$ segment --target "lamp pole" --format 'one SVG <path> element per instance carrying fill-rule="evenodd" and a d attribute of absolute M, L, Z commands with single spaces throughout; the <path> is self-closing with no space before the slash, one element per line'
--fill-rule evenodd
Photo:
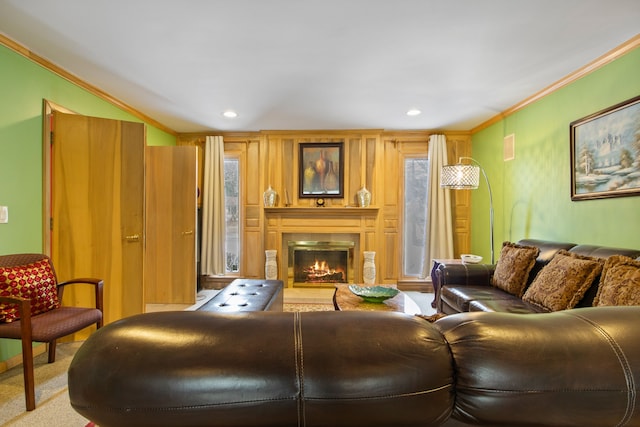
<path fill-rule="evenodd" d="M 495 260 L 494 255 L 494 213 L 492 197 L 492 192 L 490 184 L 488 178 L 484 169 L 480 163 L 476 160 L 470 157 L 459 157 L 459 163 L 464 159 L 469 160 L 477 165 L 481 171 L 483 175 L 488 189 L 490 206 L 490 242 L 491 264 L 494 264 Z"/>

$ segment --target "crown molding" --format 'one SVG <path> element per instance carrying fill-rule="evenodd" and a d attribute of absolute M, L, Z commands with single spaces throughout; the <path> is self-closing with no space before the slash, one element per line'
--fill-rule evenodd
<path fill-rule="evenodd" d="M 640 33 L 632 38 L 593 61 L 522 101 L 503 111 L 469 131 L 469 134 L 474 134 L 525 108 L 535 102 L 591 73 L 596 70 L 630 52 L 640 46 Z M 177 132 L 98 88 L 90 84 L 33 52 L 27 48 L 0 33 L 0 44 L 36 63 L 46 69 L 112 104 L 149 124 L 174 136 L 179 136 Z M 259 131 L 258 134 L 274 135 L 278 134 L 283 135 L 297 133 L 301 131 L 283 130 L 274 130 L 272 131 Z M 315 131 L 331 135 L 346 131 L 330 130 Z M 347 133 L 352 133 L 355 131 L 350 129 Z M 393 131 L 379 130 L 385 133 Z M 367 130 L 368 134 L 373 130 Z"/>
<path fill-rule="evenodd" d="M 590 63 L 584 66 L 547 87 L 528 98 L 500 113 L 483 123 L 472 129 L 471 134 L 478 132 L 521 110 L 535 102 L 560 89 L 570 84 L 632 51 L 640 46 L 640 33 L 626 42 L 613 49 Z"/>
<path fill-rule="evenodd" d="M 62 78 L 121 109 L 127 112 L 150 125 L 155 127 L 174 136 L 177 136 L 177 132 L 109 94 L 95 86 L 90 84 L 71 73 L 33 52 L 24 46 L 5 36 L 0 33 L 0 44 L 28 59 Z"/>

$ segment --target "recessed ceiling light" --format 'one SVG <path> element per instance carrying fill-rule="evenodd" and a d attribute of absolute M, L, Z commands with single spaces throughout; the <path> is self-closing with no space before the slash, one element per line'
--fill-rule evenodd
<path fill-rule="evenodd" d="M 412 109 L 408 110 L 406 114 L 409 116 L 416 116 L 421 114 L 421 111 L 417 109 L 413 108 L 415 109 Z"/>
<path fill-rule="evenodd" d="M 236 118 L 238 115 L 235 111 L 229 110 L 223 112 L 223 116 L 227 118 Z"/>

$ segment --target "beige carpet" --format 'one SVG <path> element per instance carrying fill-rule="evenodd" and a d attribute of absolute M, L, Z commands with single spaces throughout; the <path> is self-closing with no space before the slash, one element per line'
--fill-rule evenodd
<path fill-rule="evenodd" d="M 46 352 L 35 357 L 36 410 L 29 412 L 25 411 L 24 385 L 22 365 L 17 366 L 0 374 L 0 426 L 23 427 L 84 427 L 89 422 L 70 407 L 67 389 L 67 371 L 74 354 L 82 342 L 73 342 L 71 343 L 59 343 L 57 346 L 56 363 L 48 364 Z"/>
<path fill-rule="evenodd" d="M 324 311 L 335 311 L 333 304 L 311 303 L 285 303 L 283 306 L 283 312 L 301 312 Z"/>

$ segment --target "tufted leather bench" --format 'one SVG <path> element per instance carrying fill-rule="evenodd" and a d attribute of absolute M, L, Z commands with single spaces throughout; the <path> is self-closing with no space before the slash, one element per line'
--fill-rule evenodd
<path fill-rule="evenodd" d="M 208 302 L 197 310 L 202 311 L 228 313 L 241 312 L 264 311 L 283 311 L 283 282 L 279 280 L 245 279 L 235 279 Z"/>

